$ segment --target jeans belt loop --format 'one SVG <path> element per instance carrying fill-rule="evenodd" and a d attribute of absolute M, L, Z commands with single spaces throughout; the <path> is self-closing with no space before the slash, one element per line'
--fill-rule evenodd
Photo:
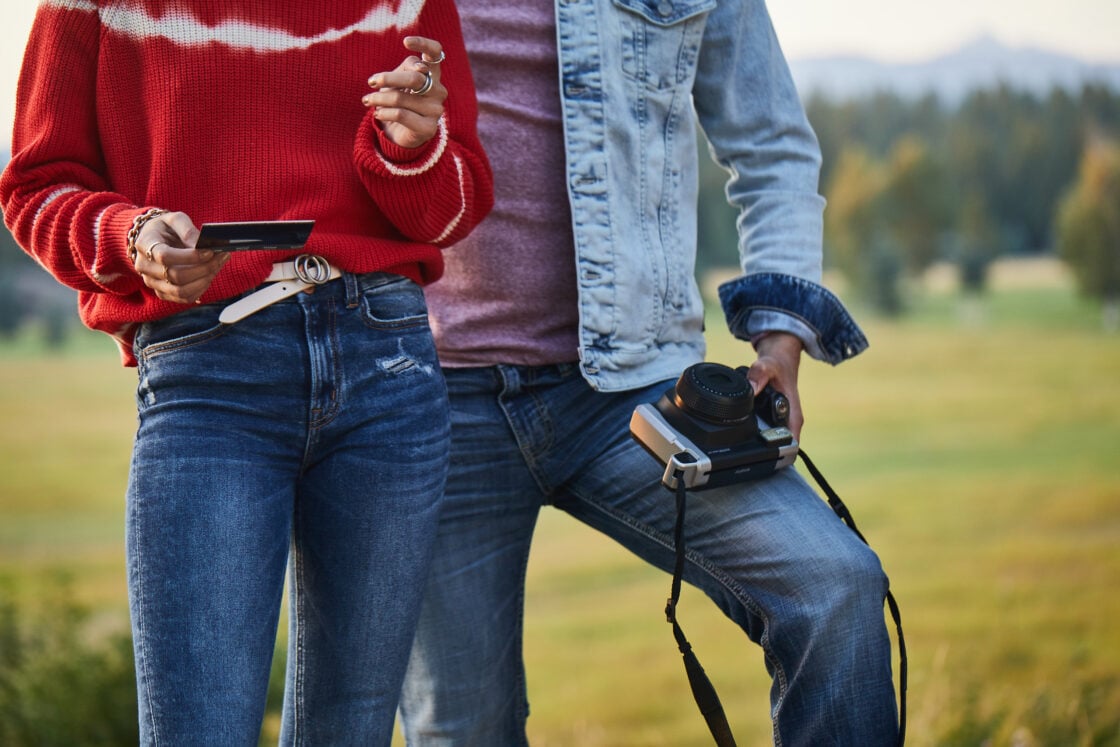
<path fill-rule="evenodd" d="M 310 254 L 302 254 L 289 261 L 275 263 L 269 275 L 265 280 L 266 285 L 228 305 L 223 309 L 218 320 L 224 324 L 233 324 L 270 305 L 309 288 L 326 283 L 341 276 L 341 270 L 331 264 L 321 256 Z"/>

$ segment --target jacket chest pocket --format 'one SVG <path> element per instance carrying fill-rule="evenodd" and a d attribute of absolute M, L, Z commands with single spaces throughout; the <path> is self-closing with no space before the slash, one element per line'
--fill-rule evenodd
<path fill-rule="evenodd" d="M 611 0 L 618 11 L 618 21 L 621 33 L 620 63 L 624 73 L 648 88 L 658 90 L 675 87 L 688 80 L 692 72 L 703 34 L 707 15 L 717 4 L 715 0 Z"/>

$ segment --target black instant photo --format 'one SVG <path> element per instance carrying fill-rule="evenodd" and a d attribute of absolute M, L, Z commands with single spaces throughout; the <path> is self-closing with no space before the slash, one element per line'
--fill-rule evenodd
<path fill-rule="evenodd" d="M 314 224 L 314 220 L 287 220 L 283 221 L 262 221 L 207 223 L 202 225 L 196 248 L 223 251 L 256 250 L 277 250 L 300 249 L 306 244 Z"/>

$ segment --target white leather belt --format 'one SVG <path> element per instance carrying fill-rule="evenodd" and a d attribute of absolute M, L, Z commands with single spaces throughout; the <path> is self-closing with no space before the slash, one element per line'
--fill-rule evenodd
<path fill-rule="evenodd" d="M 318 255 L 303 254 L 291 261 L 275 263 L 270 274 L 265 280 L 268 284 L 230 304 L 223 309 L 219 317 L 221 323 L 232 324 L 276 302 L 318 285 L 323 284 L 341 276 L 340 270 Z"/>

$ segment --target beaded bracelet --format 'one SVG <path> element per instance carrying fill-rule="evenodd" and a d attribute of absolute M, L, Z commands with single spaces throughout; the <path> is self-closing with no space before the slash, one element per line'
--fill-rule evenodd
<path fill-rule="evenodd" d="M 135 217 L 127 234 L 126 246 L 128 255 L 134 267 L 137 261 L 138 251 L 136 244 L 139 234 L 144 225 L 150 220 L 167 212 L 166 210 L 158 208 L 150 208 Z"/>

